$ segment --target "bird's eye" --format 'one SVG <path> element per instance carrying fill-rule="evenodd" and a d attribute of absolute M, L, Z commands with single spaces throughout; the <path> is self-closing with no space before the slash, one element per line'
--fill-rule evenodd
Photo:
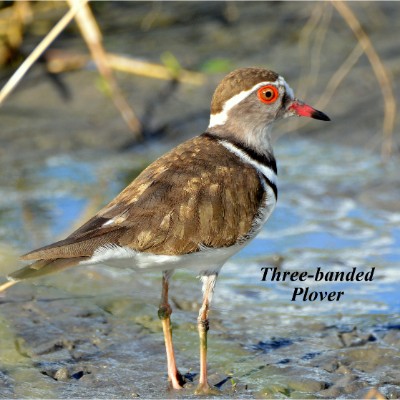
<path fill-rule="evenodd" d="M 278 90 L 275 86 L 271 85 L 261 87 L 257 92 L 257 95 L 260 101 L 261 101 L 265 103 L 270 104 L 274 102 L 278 99 L 279 95 L 279 91 Z"/>

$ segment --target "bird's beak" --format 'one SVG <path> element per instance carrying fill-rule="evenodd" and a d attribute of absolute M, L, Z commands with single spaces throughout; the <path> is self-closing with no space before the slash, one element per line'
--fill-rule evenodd
<path fill-rule="evenodd" d="M 297 99 L 294 99 L 287 109 L 291 115 L 303 116 L 325 121 L 330 121 L 330 119 L 327 115 L 322 112 L 317 110 L 301 101 Z"/>

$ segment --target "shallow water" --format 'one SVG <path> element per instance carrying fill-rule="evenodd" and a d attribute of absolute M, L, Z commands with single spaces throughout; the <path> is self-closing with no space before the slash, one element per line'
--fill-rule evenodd
<path fill-rule="evenodd" d="M 363 150 L 336 146 L 296 138 L 278 142 L 275 149 L 279 168 L 279 197 L 278 204 L 272 216 L 260 234 L 224 268 L 223 279 L 236 279 L 241 284 L 256 284 L 265 288 L 267 283 L 260 283 L 262 266 L 271 266 L 270 258 L 282 259 L 278 264 L 285 270 L 294 271 L 315 270 L 318 266 L 324 271 L 350 271 L 354 266 L 358 271 L 366 271 L 375 266 L 374 281 L 366 283 L 331 283 L 319 284 L 307 281 L 310 285 L 316 285 L 323 290 L 346 288 L 346 295 L 339 304 L 329 304 L 337 311 L 337 307 L 354 308 L 353 297 L 370 300 L 363 307 L 364 311 L 373 312 L 370 292 L 383 293 L 375 298 L 383 303 L 377 309 L 391 313 L 399 310 L 400 297 L 395 295 L 395 285 L 400 275 L 397 271 L 400 260 L 400 213 L 371 206 L 384 196 L 396 201 L 397 186 L 386 192 L 375 192 L 366 205 L 364 199 L 367 190 L 380 182 L 397 176 L 398 167 L 395 162 L 383 165 L 379 157 Z M 81 223 L 112 198 L 136 176 L 145 165 L 163 149 L 154 148 L 149 155 L 128 153 L 107 155 L 80 154 L 79 157 L 63 156 L 47 159 L 35 166 L 27 165 L 2 175 L 0 203 L 1 226 L 0 241 L 23 251 L 65 236 L 72 228 Z M 290 290 L 296 282 L 277 283 L 277 289 Z M 328 312 L 325 304 L 315 303 L 311 307 L 322 307 L 321 311 Z M 301 308 L 307 313 L 307 303 Z"/>
<path fill-rule="evenodd" d="M 233 375 L 221 387 L 225 396 L 256 397 L 358 396 L 370 387 L 377 387 L 388 396 L 396 396 L 399 379 L 396 367 L 399 359 L 400 267 L 400 214 L 391 207 L 397 202 L 398 186 L 388 183 L 396 181 L 399 167 L 395 161 L 382 165 L 380 158 L 363 149 L 353 149 L 287 136 L 274 146 L 279 170 L 279 198 L 277 208 L 261 233 L 223 268 L 213 301 L 211 320 L 210 359 L 213 384 Z M 142 397 L 163 397 L 168 393 L 158 387 L 165 378 L 162 339 L 156 313 L 160 284 L 158 274 L 133 275 L 120 270 L 92 267 L 70 271 L 11 289 L 2 300 L 2 313 L 8 328 L 1 334 L 11 354 L 3 362 L 4 388 L 1 396 L 124 397 L 137 393 Z M 41 160 L 35 165 L 20 164 L 7 169 L 0 179 L 0 240 L 10 263 L 1 267 L 8 271 L 15 266 L 14 252 L 22 252 L 62 237 L 86 219 L 115 195 L 154 157 L 166 149 L 154 147 L 133 153 L 111 154 L 83 153 Z M 200 295 L 200 286 L 190 272 L 178 271 L 172 285 L 175 331 L 181 370 L 197 372 L 197 334 L 194 326 Z M 374 280 L 366 282 L 315 282 L 311 279 L 301 282 L 262 282 L 262 267 L 276 267 L 281 271 L 315 272 L 318 266 L 324 271 L 369 271 L 374 267 Z M 309 291 L 325 292 L 344 291 L 340 301 L 291 301 L 295 287 L 309 287 Z M 67 345 L 49 351 L 56 338 L 63 343 L 70 340 L 86 357 L 74 357 Z M 65 365 L 70 375 L 65 382 L 48 377 Z M 22 336 L 24 351 L 30 355 L 20 362 L 21 349 L 10 349 Z M 143 378 L 119 387 L 115 383 L 133 375 Z M 93 331 L 96 340 L 87 342 L 83 338 Z M 86 326 L 83 322 L 82 313 L 90 317 Z M 392 372 L 397 374 L 392 380 L 386 378 Z M 191 396 L 190 388 L 181 396 Z M 81 374 L 71 378 L 77 368 Z M 39 381 L 34 371 L 41 371 Z M 386 359 L 384 349 L 391 351 Z M 32 318 L 39 319 L 31 327 Z"/>

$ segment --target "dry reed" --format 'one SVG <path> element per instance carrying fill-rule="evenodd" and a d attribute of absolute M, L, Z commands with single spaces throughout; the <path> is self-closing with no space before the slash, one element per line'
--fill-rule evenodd
<path fill-rule="evenodd" d="M 381 148 L 383 157 L 388 158 L 392 152 L 392 140 L 395 122 L 397 106 L 393 91 L 393 84 L 390 75 L 374 47 L 371 40 L 362 27 L 359 21 L 351 9 L 344 1 L 341 0 L 331 1 L 333 5 L 349 26 L 353 32 L 366 55 L 370 63 L 380 87 L 384 103 L 384 115 L 382 131 L 383 131 L 383 139 Z"/>

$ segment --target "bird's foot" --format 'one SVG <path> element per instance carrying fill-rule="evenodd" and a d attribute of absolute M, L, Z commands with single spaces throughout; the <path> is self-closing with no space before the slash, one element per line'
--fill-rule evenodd
<path fill-rule="evenodd" d="M 180 371 L 176 371 L 176 374 L 174 374 L 171 376 L 169 376 L 169 382 L 172 388 L 173 389 L 178 390 L 182 389 L 184 384 L 185 384 L 185 379 L 183 375 L 178 372 Z"/>
<path fill-rule="evenodd" d="M 211 387 L 207 381 L 206 381 L 202 383 L 199 383 L 195 391 L 195 395 L 202 395 L 219 394 L 220 392 L 215 387 Z"/>

